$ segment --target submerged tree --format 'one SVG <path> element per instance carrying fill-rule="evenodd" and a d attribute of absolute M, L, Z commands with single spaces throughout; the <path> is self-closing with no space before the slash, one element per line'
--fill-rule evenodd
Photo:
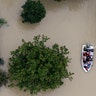
<path fill-rule="evenodd" d="M 6 72 L 1 70 L 0 68 L 0 86 L 1 88 L 4 84 L 5 87 L 8 82 L 8 77 Z"/>
<path fill-rule="evenodd" d="M 42 90 L 45 91 L 49 89 L 54 89 L 62 85 L 63 83 L 62 79 L 64 79 L 69 78 L 71 81 L 72 77 L 70 76 L 74 73 L 69 72 L 67 69 L 68 64 L 70 61 L 69 57 L 66 55 L 70 52 L 68 50 L 65 46 L 61 46 L 61 48 L 58 44 L 54 44 L 51 49 L 45 45 L 46 41 L 50 38 L 47 38 L 47 36 L 42 36 L 42 39 L 39 34 L 38 36 L 35 36 L 33 40 L 35 41 L 31 42 L 25 42 L 23 39 L 23 44 L 16 49 L 16 50 L 11 52 L 11 56 L 9 64 L 9 75 L 11 83 L 10 86 L 18 86 L 20 89 L 29 90 L 31 94 L 37 93 Z"/>
<path fill-rule="evenodd" d="M 0 19 L 0 27 L 7 23 L 7 21 L 5 19 L 1 18 Z"/>
<path fill-rule="evenodd" d="M 34 23 L 38 23 L 45 17 L 46 13 L 45 7 L 43 5 L 40 1 L 27 0 L 23 6 L 22 5 L 23 10 L 21 14 L 22 18 L 23 18 L 22 22 L 25 23 L 23 22 L 28 22 L 32 24 Z"/>
<path fill-rule="evenodd" d="M 4 60 L 1 58 L 0 59 L 0 65 L 3 65 L 4 64 Z"/>
<path fill-rule="evenodd" d="M 53 1 L 58 1 L 58 2 L 62 1 L 66 1 L 64 0 L 55 0 Z"/>

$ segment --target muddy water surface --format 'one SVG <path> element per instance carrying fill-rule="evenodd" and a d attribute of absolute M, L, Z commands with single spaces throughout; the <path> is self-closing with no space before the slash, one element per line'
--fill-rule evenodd
<path fill-rule="evenodd" d="M 94 55 L 94 64 L 92 69 L 90 72 L 86 73 L 82 70 L 80 61 L 82 44 L 89 43 L 90 43 L 94 46 L 96 46 L 96 0 L 87 0 L 84 2 L 79 1 L 81 0 L 72 0 L 77 2 L 75 2 L 75 3 L 70 0 L 67 1 L 63 3 L 56 3 L 49 1 L 49 5 L 47 0 L 42 0 L 42 1 L 45 5 L 47 12 L 46 16 L 42 21 L 41 23 L 32 25 L 28 24 L 23 24 L 21 21 L 20 12 L 22 11 L 21 7 L 24 3 L 27 0 L 0 0 L 0 17 L 1 17 L 5 18 L 8 22 L 8 26 L 3 26 L 0 30 L 0 56 L 4 58 L 6 62 L 5 63 L 4 67 L 1 67 L 5 70 L 7 70 L 8 63 L 8 59 L 10 56 L 10 51 L 15 50 L 21 43 L 22 38 L 23 38 L 27 41 L 32 40 L 33 36 L 35 35 L 42 34 L 46 35 L 51 38 L 50 41 L 48 41 L 47 45 L 50 46 L 54 43 L 58 43 L 61 45 L 66 45 L 68 49 L 69 47 L 70 53 L 70 58 L 72 58 L 71 62 L 69 65 L 68 69 L 73 72 L 75 73 L 73 81 L 71 83 L 69 80 L 65 80 L 65 84 L 59 88 L 53 91 L 49 91 L 45 93 L 41 92 L 36 96 L 96 96 L 96 85 L 96 60 Z M 19 89 L 17 88 L 8 88 L 2 87 L 0 90 L 0 96 L 32 96 L 27 92 L 19 91 Z M 95 53 L 96 55 L 96 50 Z"/>

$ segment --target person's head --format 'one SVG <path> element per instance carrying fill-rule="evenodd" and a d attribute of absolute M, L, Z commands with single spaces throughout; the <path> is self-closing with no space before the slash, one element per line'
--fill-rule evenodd
<path fill-rule="evenodd" d="M 90 61 L 88 61 L 87 64 L 90 64 Z"/>
<path fill-rule="evenodd" d="M 90 52 L 87 52 L 87 55 L 90 55 Z"/>
<path fill-rule="evenodd" d="M 90 46 L 90 44 L 86 44 L 86 48 L 89 48 Z"/>

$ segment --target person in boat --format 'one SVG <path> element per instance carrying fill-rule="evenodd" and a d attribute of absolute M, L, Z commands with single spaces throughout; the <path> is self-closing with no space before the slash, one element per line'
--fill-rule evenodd
<path fill-rule="evenodd" d="M 84 52 L 83 55 L 83 62 L 85 65 L 88 61 L 92 61 L 93 59 L 92 53 L 91 55 L 90 53 L 92 52 Z"/>
<path fill-rule="evenodd" d="M 86 44 L 85 48 L 84 46 L 84 51 L 89 52 L 94 52 L 94 49 L 90 48 L 90 44 Z"/>
<path fill-rule="evenodd" d="M 86 61 L 86 56 L 83 56 L 83 62 L 85 65 Z"/>
<path fill-rule="evenodd" d="M 93 60 L 92 56 L 86 56 L 86 61 L 93 61 Z"/>
<path fill-rule="evenodd" d="M 88 61 L 84 66 L 84 67 L 88 72 L 88 68 L 89 70 L 91 66 L 91 61 Z"/>
<path fill-rule="evenodd" d="M 83 56 L 87 56 L 87 52 L 85 52 L 84 51 Z"/>

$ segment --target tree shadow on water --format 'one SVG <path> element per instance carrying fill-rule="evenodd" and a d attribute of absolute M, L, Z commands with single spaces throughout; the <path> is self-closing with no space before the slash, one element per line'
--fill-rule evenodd
<path fill-rule="evenodd" d="M 52 0 L 41 0 L 41 2 L 45 5 L 46 9 L 54 11 L 59 10 L 61 8 L 69 8 L 69 10 L 71 10 L 75 11 L 80 9 L 81 7 L 82 9 L 82 5 L 83 5 L 85 1 L 88 1 L 86 0 L 66 0 L 59 2 Z"/>
<path fill-rule="evenodd" d="M 69 9 L 70 10 L 77 11 L 81 8 L 82 8 L 85 3 L 86 0 L 67 0 L 67 5 Z"/>

